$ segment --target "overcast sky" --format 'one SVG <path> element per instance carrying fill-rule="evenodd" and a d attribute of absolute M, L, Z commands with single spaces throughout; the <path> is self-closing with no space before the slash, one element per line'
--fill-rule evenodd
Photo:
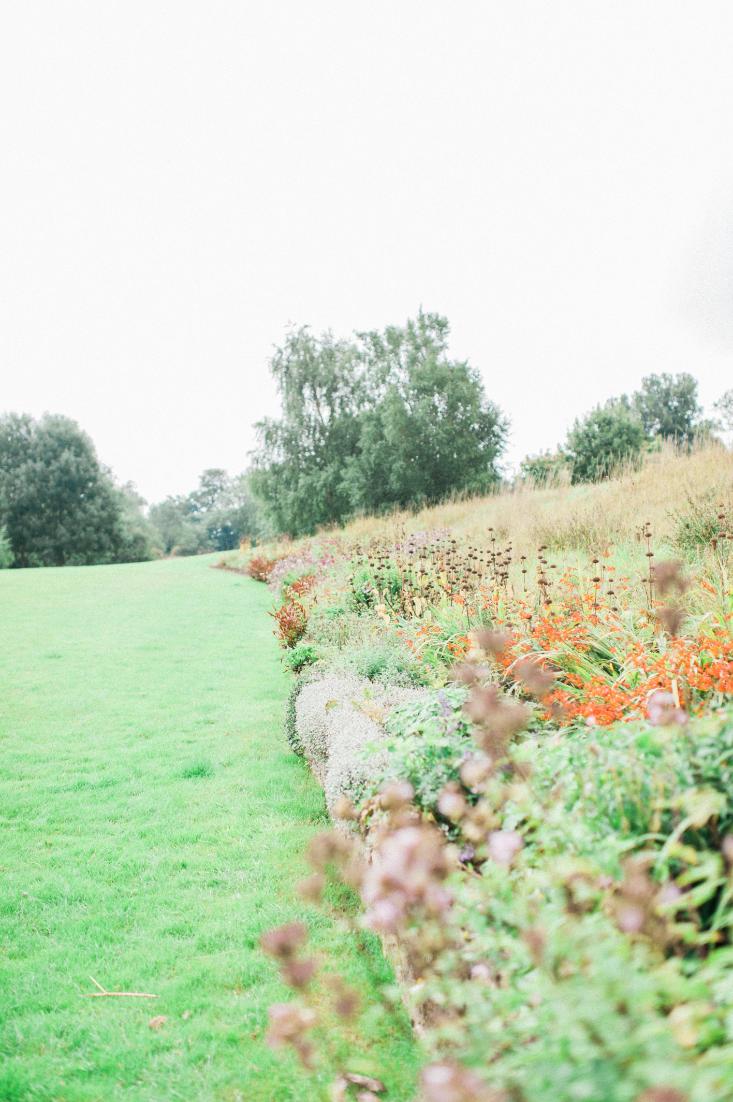
<path fill-rule="evenodd" d="M 255 420 L 278 409 L 266 362 L 289 322 L 346 332 L 402 322 L 421 306 L 449 316 L 453 351 L 481 369 L 488 393 L 512 418 L 510 461 L 558 443 L 575 416 L 654 371 L 692 371 L 708 406 L 733 382 L 733 15 L 731 0 L 236 0 L 3 0 L 0 11 L 0 410 L 64 413 L 80 421 L 120 480 L 134 480 L 148 500 L 191 489 L 203 467 L 245 468 Z"/>

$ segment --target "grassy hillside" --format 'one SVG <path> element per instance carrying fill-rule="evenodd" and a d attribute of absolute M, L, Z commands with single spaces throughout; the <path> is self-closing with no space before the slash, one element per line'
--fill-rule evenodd
<path fill-rule="evenodd" d="M 499 542 L 511 539 L 516 552 L 531 555 L 543 543 L 556 552 L 600 550 L 609 546 L 634 545 L 643 524 L 650 524 L 656 541 L 662 546 L 673 547 L 683 518 L 692 511 L 715 512 L 720 501 L 730 505 L 733 492 L 733 452 L 718 446 L 706 446 L 688 455 L 667 447 L 649 456 L 643 466 L 599 483 L 571 486 L 566 482 L 545 489 L 525 482 L 510 490 L 480 498 L 461 499 L 414 511 L 394 512 L 384 516 L 362 517 L 329 534 L 352 544 L 394 535 L 395 531 L 414 532 L 448 529 L 462 540 L 484 541 L 491 526 Z M 296 549 L 307 539 L 272 545 L 275 552 Z"/>
<path fill-rule="evenodd" d="M 190 559 L 117 567 L 0 572 L 2 694 L 0 698 L 0 877 L 0 1098 L 5 1102 L 91 1102 L 173 1100 L 321 1100 L 325 1089 L 320 1077 L 305 1079 L 295 1060 L 271 1052 L 264 1041 L 268 1005 L 288 995 L 258 943 L 262 930 L 302 914 L 295 884 L 306 871 L 303 852 L 325 817 L 322 795 L 302 764 L 287 752 L 280 734 L 285 683 L 268 619 L 269 595 L 248 580 L 209 569 L 210 560 Z M 360 1061 L 389 1081 L 394 1098 L 409 1097 L 414 1065 L 412 1042 L 403 1016 L 372 1019 L 359 1036 Z M 373 940 L 359 948 L 332 918 L 311 918 L 313 944 L 366 996 L 385 970 Z M 157 999 L 83 997 L 96 991 L 95 980 L 107 990 L 154 993 Z"/>

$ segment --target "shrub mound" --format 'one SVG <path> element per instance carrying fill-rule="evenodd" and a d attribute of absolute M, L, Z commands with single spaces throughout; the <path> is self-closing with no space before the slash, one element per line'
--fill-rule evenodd
<path fill-rule="evenodd" d="M 384 759 L 386 734 L 383 724 L 394 708 L 416 698 L 419 690 L 375 685 L 368 680 L 335 674 L 302 685 L 295 702 L 295 727 L 298 742 L 314 773 L 323 787 L 328 808 L 332 814 L 340 796 L 359 803 L 369 787 L 376 764 Z"/>

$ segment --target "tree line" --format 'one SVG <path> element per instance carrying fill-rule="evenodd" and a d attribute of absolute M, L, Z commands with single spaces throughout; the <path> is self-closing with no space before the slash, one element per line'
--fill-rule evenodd
<path fill-rule="evenodd" d="M 71 418 L 48 414 L 36 420 L 27 415 L 8 414 L 0 418 L 0 568 L 101 564 L 141 561 L 168 554 L 190 554 L 235 548 L 241 539 L 261 533 L 258 511 L 245 476 L 231 477 L 218 468 L 202 472 L 198 487 L 188 495 L 169 498 L 144 512 L 145 502 L 131 484 L 119 485 L 98 459 L 92 441 Z"/>
<path fill-rule="evenodd" d="M 162 555 L 223 551 L 272 534 L 301 535 L 359 514 L 434 503 L 454 494 L 480 494 L 502 484 L 501 464 L 510 422 L 487 395 L 480 374 L 468 362 L 451 358 L 448 351 L 449 324 L 442 315 L 422 312 L 405 324 L 336 339 L 329 331 L 317 337 L 306 327 L 291 330 L 269 364 L 281 396 L 281 416 L 257 423 L 258 443 L 247 472 L 233 476 L 216 467 L 202 472 L 198 486 L 187 495 L 171 496 L 145 510 L 145 503 L 130 484 L 119 485 L 99 460 L 91 440 L 73 420 L 54 414 L 35 419 L 14 413 L 0 417 L 0 566 L 43 566 L 136 561 Z M 562 474 L 574 483 L 602 479 L 669 439 L 684 448 L 722 428 L 733 431 L 733 389 L 716 402 L 717 421 L 705 420 L 698 400 L 697 381 L 688 373 L 644 377 L 638 391 L 609 400 L 574 422 L 562 447 L 524 459 L 520 476 L 544 485 Z"/>
<path fill-rule="evenodd" d="M 635 464 L 665 440 L 688 450 L 695 442 L 713 438 L 719 429 L 733 429 L 733 390 L 725 393 L 715 406 L 718 418 L 706 420 L 698 400 L 698 384 L 692 375 L 662 373 L 645 376 L 638 391 L 610 399 L 575 421 L 563 445 L 554 452 L 545 452 L 525 458 L 520 466 L 522 475 L 542 485 L 554 481 L 565 472 L 573 484 L 598 481 L 610 476 L 621 467 Z"/>

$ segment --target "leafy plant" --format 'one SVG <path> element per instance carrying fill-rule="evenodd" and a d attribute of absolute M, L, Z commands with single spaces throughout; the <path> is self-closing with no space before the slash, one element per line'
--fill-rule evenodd
<path fill-rule="evenodd" d="M 684 509 L 672 513 L 675 526 L 674 545 L 689 558 L 693 558 L 705 549 L 715 546 L 720 554 L 727 556 L 728 552 L 727 540 L 728 512 L 726 505 L 709 494 L 701 499 L 689 498 Z"/>
<path fill-rule="evenodd" d="M 279 642 L 284 647 L 293 648 L 306 632 L 308 620 L 306 608 L 300 601 L 293 599 L 287 599 L 279 608 L 270 613 L 276 621 L 276 631 Z"/>
<path fill-rule="evenodd" d="M 390 738 L 386 745 L 387 755 L 385 761 L 375 773 L 371 795 L 377 792 L 387 783 L 394 780 L 407 781 L 412 787 L 416 805 L 422 810 L 435 814 L 440 794 L 445 786 L 459 779 L 461 762 L 472 748 L 469 722 L 462 709 L 466 698 L 465 689 L 458 687 L 449 687 L 427 694 L 414 702 L 397 707 L 388 717 L 385 725 Z"/>
<path fill-rule="evenodd" d="M 318 653 L 313 645 L 306 643 L 296 643 L 288 652 L 285 656 L 285 665 L 294 673 L 298 673 L 318 660 Z"/>
<path fill-rule="evenodd" d="M 266 583 L 269 579 L 270 575 L 277 564 L 277 559 L 265 557 L 261 555 L 257 555 L 250 558 L 246 568 L 247 574 L 255 580 Z"/>

